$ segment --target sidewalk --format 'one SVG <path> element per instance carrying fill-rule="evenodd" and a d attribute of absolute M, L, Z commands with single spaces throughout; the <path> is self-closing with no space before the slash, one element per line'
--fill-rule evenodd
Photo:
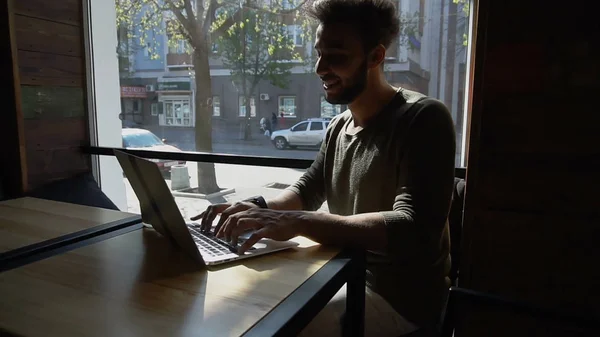
<path fill-rule="evenodd" d="M 221 197 L 217 197 L 209 200 L 183 197 L 174 197 L 175 200 L 185 220 L 190 222 L 190 217 L 202 213 L 210 204 L 221 203 L 233 203 L 257 195 L 261 195 L 267 199 L 277 196 L 283 190 L 278 188 L 271 188 L 266 186 L 275 183 L 280 184 L 283 188 L 294 183 L 303 174 L 304 170 L 281 168 L 251 167 L 235 165 L 216 164 L 217 181 L 220 187 L 225 188 L 235 188 L 235 192 Z M 124 179 L 127 194 L 128 212 L 140 214 L 140 204 L 127 179 Z M 197 179 L 194 175 L 195 169 L 193 166 L 188 169 L 192 178 L 190 183 L 192 187 L 197 186 Z M 323 211 L 329 211 L 326 203 L 319 209 Z M 170 180 L 166 180 L 167 185 L 170 187 Z"/>

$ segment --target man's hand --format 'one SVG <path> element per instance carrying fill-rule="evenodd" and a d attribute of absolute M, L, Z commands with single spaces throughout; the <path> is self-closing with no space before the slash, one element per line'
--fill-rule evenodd
<path fill-rule="evenodd" d="M 300 234 L 302 225 L 306 220 L 307 212 L 293 211 L 279 211 L 254 207 L 246 210 L 229 215 L 216 232 L 216 237 L 223 237 L 226 241 L 230 241 L 234 246 L 237 245 L 238 237 L 245 232 L 249 230 L 256 230 L 241 246 L 238 254 L 242 254 L 262 238 L 268 238 L 280 241 L 288 240 Z"/>
<path fill-rule="evenodd" d="M 201 219 L 201 231 L 206 232 L 210 231 L 213 222 L 216 216 L 220 214 L 220 219 L 215 229 L 215 233 L 217 233 L 223 224 L 231 215 L 254 208 L 259 208 L 258 206 L 250 202 L 237 202 L 233 204 L 216 204 L 208 206 L 206 210 L 200 214 L 195 216 L 190 219 L 194 221 Z"/>

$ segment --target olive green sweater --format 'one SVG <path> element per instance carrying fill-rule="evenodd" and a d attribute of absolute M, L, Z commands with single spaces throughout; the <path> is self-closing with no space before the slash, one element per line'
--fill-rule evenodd
<path fill-rule="evenodd" d="M 300 196 L 305 210 L 317 210 L 326 199 L 331 213 L 345 215 L 373 212 L 381 212 L 387 225 L 388 245 L 385 251 L 367 253 L 367 285 L 383 297 L 405 318 L 420 326 L 433 324 L 439 320 L 449 284 L 447 277 L 450 265 L 449 252 L 449 240 L 447 219 L 451 201 L 454 176 L 455 135 L 453 122 L 447 108 L 439 101 L 408 90 L 400 90 L 388 105 L 384 108 L 358 133 L 350 134 L 345 131 L 352 120 L 351 112 L 347 111 L 335 117 L 331 122 L 316 160 L 298 182 L 289 188 Z"/>

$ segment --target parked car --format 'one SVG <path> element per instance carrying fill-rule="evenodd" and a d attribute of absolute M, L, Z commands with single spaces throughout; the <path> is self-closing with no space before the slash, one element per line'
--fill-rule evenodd
<path fill-rule="evenodd" d="M 148 130 L 135 128 L 124 128 L 122 131 L 122 137 L 123 147 L 128 149 L 146 150 L 168 152 L 183 152 L 175 146 L 165 144 L 165 140 L 161 139 Z M 186 163 L 185 161 L 179 161 L 159 159 L 149 159 L 157 164 L 162 173 L 170 173 L 172 165 L 182 165 Z"/>
<path fill-rule="evenodd" d="M 328 118 L 311 118 L 300 122 L 288 129 L 274 131 L 271 135 L 271 141 L 277 149 L 282 150 L 288 147 L 293 148 L 300 146 L 306 146 L 317 147 L 321 145 L 325 135 L 327 127 L 332 119 Z"/>

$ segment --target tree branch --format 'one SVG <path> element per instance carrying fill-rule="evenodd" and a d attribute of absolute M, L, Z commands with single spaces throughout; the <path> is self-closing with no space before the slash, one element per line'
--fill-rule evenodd
<path fill-rule="evenodd" d="M 210 26 L 215 15 L 216 11 L 220 6 L 217 2 L 217 0 L 211 0 L 209 4 L 209 6 L 205 16 L 202 28 L 202 34 L 208 37 Z"/>
<path fill-rule="evenodd" d="M 245 4 L 240 11 L 240 9 L 238 9 L 235 14 L 227 18 L 222 25 L 215 30 L 214 35 L 217 37 L 223 36 L 232 25 L 241 20 L 241 10 L 244 10 L 246 8 L 264 11 L 264 9 L 258 6 L 255 6 L 246 2 L 246 6 Z M 285 10 L 281 10 L 273 12 L 267 12 L 273 14 L 290 14 L 295 12 L 300 9 L 306 4 L 308 0 L 303 0 L 300 4 L 295 7 L 291 9 Z"/>
<path fill-rule="evenodd" d="M 180 8 L 175 5 L 172 0 L 165 0 L 170 10 L 176 17 L 180 23 L 187 32 L 194 47 L 199 46 L 201 41 L 196 35 L 195 22 L 190 22 L 186 16 L 184 16 Z"/>
<path fill-rule="evenodd" d="M 192 6 L 190 0 L 183 0 L 184 2 L 184 7 L 187 15 L 187 19 L 191 22 L 193 22 L 196 20 L 194 14 Z M 203 0 L 197 0 L 197 2 L 201 4 Z M 203 5 L 199 5 L 198 9 L 199 8 Z M 198 16 L 201 17 L 201 15 Z"/>

